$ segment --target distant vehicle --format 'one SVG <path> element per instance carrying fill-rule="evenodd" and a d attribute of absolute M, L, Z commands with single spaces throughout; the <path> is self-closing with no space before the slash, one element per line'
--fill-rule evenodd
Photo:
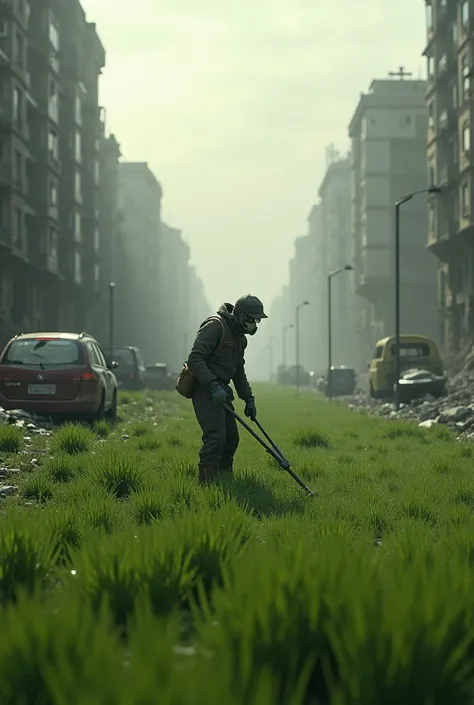
<path fill-rule="evenodd" d="M 298 366 L 294 365 L 285 368 L 282 366 L 278 369 L 277 378 L 279 384 L 288 385 L 296 385 L 298 381 L 300 386 L 309 386 L 310 382 L 310 374 L 300 365 Z M 297 369 L 300 372 L 297 374 Z"/>
<path fill-rule="evenodd" d="M 151 365 L 146 365 L 146 385 L 148 389 L 165 390 L 169 390 L 174 389 L 176 382 L 176 375 L 170 372 L 166 363 L 156 363 Z"/>
<path fill-rule="evenodd" d="M 115 419 L 117 414 L 117 380 L 112 370 L 118 369 L 116 360 L 108 364 L 104 354 L 96 339 L 86 333 L 79 334 L 55 332 L 20 334 L 11 339 L 0 356 L 0 406 L 8 410 L 21 409 L 32 413 L 52 415 L 70 415 L 92 421 L 104 418 Z"/>
<path fill-rule="evenodd" d="M 116 374 L 119 388 L 131 390 L 143 390 L 146 385 L 146 369 L 141 352 L 136 346 L 114 346 L 111 348 L 103 348 L 107 361 L 113 360 L 119 362 L 119 367 Z"/>
<path fill-rule="evenodd" d="M 330 375 L 331 379 L 331 390 L 329 387 L 327 374 L 319 380 L 318 388 L 327 396 L 331 396 L 335 397 L 340 396 L 350 396 L 354 394 L 357 383 L 357 378 L 354 368 L 346 366 L 339 366 L 337 367 L 332 367 Z"/>
<path fill-rule="evenodd" d="M 402 382 L 404 397 L 413 397 L 423 393 L 429 393 L 437 398 L 445 393 L 447 379 L 445 373 L 443 363 L 437 346 L 430 338 L 418 335 L 401 335 L 400 340 L 400 352 L 401 374 L 400 380 L 407 380 Z M 396 380 L 395 359 L 395 337 L 387 337 L 377 342 L 372 361 L 368 362 L 369 374 L 369 388 L 370 396 L 374 398 L 392 397 Z M 423 371 L 423 375 L 413 374 Z"/>

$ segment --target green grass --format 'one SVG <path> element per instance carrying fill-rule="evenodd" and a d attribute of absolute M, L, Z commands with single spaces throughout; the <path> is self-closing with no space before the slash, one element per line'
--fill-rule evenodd
<path fill-rule="evenodd" d="M 474 484 L 472 445 L 458 442 L 446 428 L 420 429 L 415 425 L 356 414 L 316 396 L 260 385 L 255 388 L 261 422 L 291 461 L 293 469 L 318 495 L 310 500 L 243 429 L 233 477 L 224 476 L 207 488 L 197 483 L 197 456 L 201 434 L 189 403 L 174 392 L 131 394 L 120 405 L 118 424 L 97 424 L 91 429 L 73 423 L 57 429 L 51 439 L 33 439 L 31 453 L 23 457 L 23 431 L 0 426 L 0 460 L 8 467 L 22 469 L 14 481 L 20 491 L 0 502 L 0 702 L 90 705 L 143 703 L 233 705 L 447 705 L 474 704 L 474 602 Z M 29 462 L 36 452 L 40 465 Z"/>

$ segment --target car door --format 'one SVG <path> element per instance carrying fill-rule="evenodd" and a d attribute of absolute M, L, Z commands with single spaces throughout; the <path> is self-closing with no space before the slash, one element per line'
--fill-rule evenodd
<path fill-rule="evenodd" d="M 106 394 L 106 401 L 107 405 L 112 403 L 115 386 L 115 378 L 113 372 L 109 369 L 107 361 L 105 356 L 99 345 L 97 343 L 93 343 L 104 377 L 105 382 Z"/>

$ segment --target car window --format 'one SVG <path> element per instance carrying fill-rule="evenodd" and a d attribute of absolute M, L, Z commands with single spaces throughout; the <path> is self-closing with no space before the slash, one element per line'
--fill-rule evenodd
<path fill-rule="evenodd" d="M 99 344 L 93 343 L 92 344 L 95 351 L 99 361 L 99 365 L 106 368 L 108 366 L 107 363 L 106 359 L 102 351 L 98 345 Z"/>
<path fill-rule="evenodd" d="M 87 342 L 87 349 L 88 349 L 91 360 L 92 365 L 101 366 L 96 350 L 94 346 L 91 342 Z"/>
<path fill-rule="evenodd" d="M 118 362 L 122 371 L 125 369 L 135 369 L 135 359 L 133 353 L 133 351 L 128 348 L 115 348 L 108 353 L 106 357 L 110 360 L 114 360 Z"/>
<path fill-rule="evenodd" d="M 2 365 L 27 365 L 45 367 L 79 366 L 84 364 L 84 356 L 82 346 L 74 340 L 53 338 L 29 338 L 13 340 L 6 350 L 1 361 Z"/>
<path fill-rule="evenodd" d="M 429 356 L 429 346 L 424 343 L 400 343 L 400 357 L 414 359 L 422 357 Z M 395 345 L 392 345 L 391 350 L 392 354 L 395 355 Z"/>
<path fill-rule="evenodd" d="M 143 368 L 145 367 L 144 361 L 141 353 L 140 350 L 136 349 L 135 352 L 138 365 Z"/>
<path fill-rule="evenodd" d="M 382 357 L 382 353 L 383 349 L 382 346 L 377 346 L 373 355 L 373 359 L 381 359 Z"/>

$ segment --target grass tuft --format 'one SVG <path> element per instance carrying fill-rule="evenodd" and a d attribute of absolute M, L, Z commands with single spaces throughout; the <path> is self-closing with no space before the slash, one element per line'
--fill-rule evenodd
<path fill-rule="evenodd" d="M 24 433 L 21 428 L 11 425 L 0 425 L 0 452 L 7 453 L 18 453 L 22 448 L 24 440 Z"/>

